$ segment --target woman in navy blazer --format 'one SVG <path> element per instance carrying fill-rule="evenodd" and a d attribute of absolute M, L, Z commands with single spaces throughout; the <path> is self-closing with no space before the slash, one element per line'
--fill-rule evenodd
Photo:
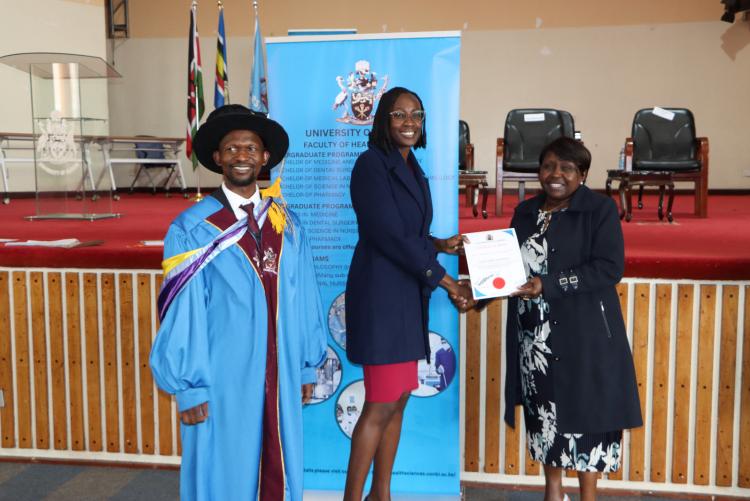
<path fill-rule="evenodd" d="M 429 357 L 428 324 L 428 305 L 431 294 L 438 286 L 445 288 L 458 308 L 465 309 L 472 303 L 470 290 L 466 284 L 455 281 L 437 261 L 437 252 L 457 253 L 463 248 L 460 234 L 447 239 L 431 238 L 429 231 L 433 213 L 429 185 L 411 149 L 425 147 L 424 110 L 420 97 L 404 88 L 396 87 L 383 94 L 375 114 L 368 150 L 359 156 L 352 172 L 350 188 L 353 207 L 357 217 L 359 236 L 349 271 L 346 290 L 347 355 L 351 363 L 363 364 L 365 385 L 365 404 L 353 433 L 344 501 L 360 501 L 368 471 L 374 459 L 373 481 L 368 497 L 373 501 L 390 498 L 390 478 L 400 436 L 403 412 L 411 390 L 417 387 L 417 360 Z"/>

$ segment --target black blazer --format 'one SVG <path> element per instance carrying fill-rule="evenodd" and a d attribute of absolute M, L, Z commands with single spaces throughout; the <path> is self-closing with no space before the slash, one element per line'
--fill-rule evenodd
<path fill-rule="evenodd" d="M 359 238 L 355 248 L 347 280 L 345 305 L 346 309 L 347 355 L 351 362 L 370 365 L 403 362 L 425 358 L 429 353 L 428 328 L 428 304 L 431 294 L 446 273 L 436 259 L 437 253 L 429 233 L 432 216 L 432 203 L 428 183 L 413 153 L 409 153 L 409 162 L 415 167 L 413 172 L 396 149 L 388 154 L 376 147 L 371 147 L 358 157 L 352 172 L 350 188 L 352 204 L 357 217 Z"/>
<path fill-rule="evenodd" d="M 543 284 L 543 295 L 550 308 L 549 316 L 553 335 L 549 337 L 554 375 L 554 383 L 559 433 L 587 433 L 613 431 L 642 426 L 642 421 L 634 367 L 615 286 L 622 277 L 624 269 L 624 242 L 616 205 L 611 199 L 582 186 L 575 191 L 567 210 L 554 213 L 546 235 L 548 246 L 548 274 L 540 277 Z M 522 402 L 518 347 L 518 333 L 517 298 L 510 298 L 508 305 L 506 336 L 506 354 L 505 421 L 514 427 L 514 407 Z M 544 193 L 518 204 L 511 222 L 521 244 L 536 231 L 537 214 L 544 201 Z"/>

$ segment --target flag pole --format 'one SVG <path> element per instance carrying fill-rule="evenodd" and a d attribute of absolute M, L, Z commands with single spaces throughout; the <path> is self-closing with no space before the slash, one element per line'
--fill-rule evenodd
<path fill-rule="evenodd" d="M 215 73 L 214 98 L 214 109 L 229 103 L 228 63 L 226 52 L 227 43 L 224 24 L 224 9 L 222 0 L 217 0 L 218 12 L 217 43 Z"/>
<path fill-rule="evenodd" d="M 266 89 L 265 60 L 264 48 L 262 36 L 260 32 L 259 11 L 259 0 L 253 0 L 253 5 L 255 21 L 255 29 L 253 49 L 253 62 L 251 70 L 251 80 L 249 102 L 249 107 L 254 111 L 263 113 L 268 116 L 267 94 Z"/>
<path fill-rule="evenodd" d="M 196 176 L 196 193 L 192 200 L 197 203 L 203 200 L 203 196 L 201 191 L 200 168 L 194 169 Z M 200 126 L 200 119 L 201 115 L 200 104 L 200 100 L 197 94 L 198 90 L 197 85 L 195 89 L 196 94 L 195 105 L 195 114 L 198 127 Z M 197 0 L 192 1 L 191 9 L 193 12 L 194 31 L 197 32 Z M 191 42 L 196 59 L 197 62 L 200 56 L 199 53 L 199 46 L 197 46 L 195 38 L 191 35 Z"/>
<path fill-rule="evenodd" d="M 201 190 L 201 184 L 200 175 L 201 169 L 199 168 L 194 171 L 196 175 L 196 193 L 192 200 L 195 202 L 199 202 L 203 200 L 203 196 Z"/>
<path fill-rule="evenodd" d="M 201 185 L 200 174 L 201 170 L 199 166 L 197 169 L 193 169 L 196 175 L 196 194 L 193 199 L 194 202 L 199 202 L 203 200 L 203 196 L 201 190 Z M 200 119 L 201 115 L 200 110 L 200 100 L 196 98 L 196 114 L 198 125 L 200 127 Z M 197 24 L 197 0 L 193 0 L 192 4 L 195 14 L 195 23 Z M 195 42 L 193 39 L 194 49 L 197 53 L 198 47 L 195 46 Z M 197 32 L 197 26 L 195 28 Z"/>
<path fill-rule="evenodd" d="M 225 55 L 224 66 L 224 70 L 226 75 L 226 79 L 224 82 L 224 92 L 225 96 L 226 104 L 230 104 L 229 94 L 228 69 L 227 71 L 228 62 Z M 220 11 L 220 15 L 223 22 L 223 12 L 224 8 L 223 5 L 222 0 L 218 0 L 218 6 Z M 224 42 L 224 51 L 226 52 L 227 41 L 225 32 L 221 34 L 224 39 L 223 44 Z"/>

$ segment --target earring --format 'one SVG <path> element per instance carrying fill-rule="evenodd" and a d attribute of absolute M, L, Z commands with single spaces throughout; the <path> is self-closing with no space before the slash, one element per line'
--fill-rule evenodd
<path fill-rule="evenodd" d="M 584 181 L 580 181 L 579 184 L 582 185 L 584 184 Z"/>

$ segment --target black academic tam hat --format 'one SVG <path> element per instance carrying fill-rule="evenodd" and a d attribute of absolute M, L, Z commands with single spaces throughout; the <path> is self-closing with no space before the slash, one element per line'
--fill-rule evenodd
<path fill-rule="evenodd" d="M 263 113 L 255 112 L 241 105 L 235 104 L 230 104 L 218 108 L 211 112 L 204 123 L 198 130 L 193 140 L 193 150 L 201 164 L 210 170 L 222 174 L 222 168 L 213 161 L 213 153 L 219 149 L 219 145 L 224 136 L 235 130 L 248 130 L 257 134 L 262 140 L 265 148 L 270 154 L 269 160 L 262 170 L 271 169 L 282 160 L 288 150 L 289 138 L 283 127 L 277 122 L 268 118 Z"/>

